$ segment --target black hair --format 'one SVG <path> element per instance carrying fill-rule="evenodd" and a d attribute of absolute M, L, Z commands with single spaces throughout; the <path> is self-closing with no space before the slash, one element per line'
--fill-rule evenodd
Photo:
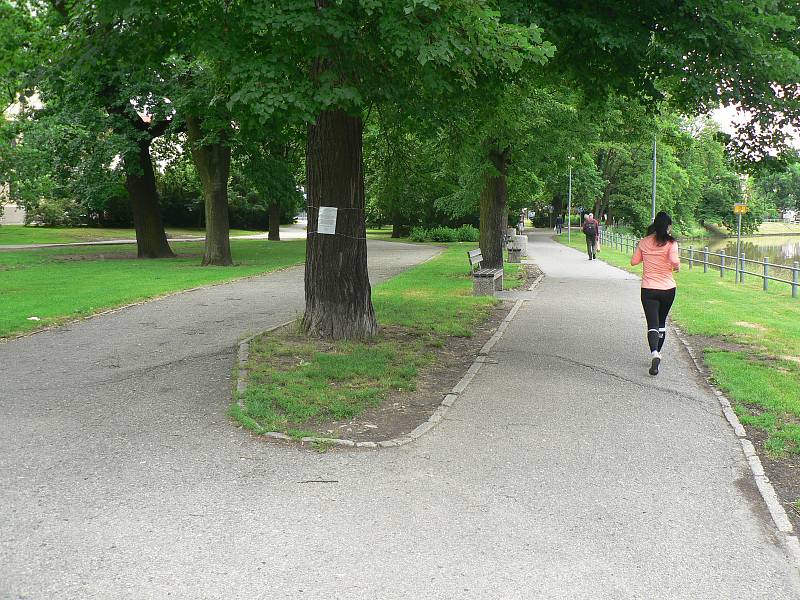
<path fill-rule="evenodd" d="M 658 245 L 662 246 L 669 242 L 674 242 L 675 239 L 668 231 L 669 226 L 672 225 L 672 219 L 666 212 L 662 211 L 657 213 L 653 222 L 647 229 L 647 235 L 655 234 L 655 238 Z"/>

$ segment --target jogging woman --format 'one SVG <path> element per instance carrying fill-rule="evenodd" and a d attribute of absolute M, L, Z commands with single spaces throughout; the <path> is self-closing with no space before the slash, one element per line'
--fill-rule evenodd
<path fill-rule="evenodd" d="M 671 234 L 672 221 L 669 215 L 662 211 L 657 214 L 653 223 L 648 227 L 647 236 L 640 241 L 631 259 L 631 265 L 636 265 L 643 262 L 643 270 L 641 300 L 648 326 L 647 337 L 651 353 L 651 366 L 648 372 L 654 376 L 658 374 L 661 360 L 661 351 L 665 338 L 667 316 L 675 298 L 676 286 L 672 273 L 680 268 L 678 244 Z"/>

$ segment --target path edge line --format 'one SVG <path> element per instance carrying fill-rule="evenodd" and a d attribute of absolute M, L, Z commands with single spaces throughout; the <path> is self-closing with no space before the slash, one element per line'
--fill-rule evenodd
<path fill-rule="evenodd" d="M 428 418 L 410 432 L 394 438 L 377 442 L 371 441 L 357 442 L 353 440 L 341 438 L 312 437 L 294 438 L 284 433 L 271 431 L 252 432 L 256 435 L 276 440 L 300 442 L 301 444 L 316 443 L 345 447 L 370 449 L 399 447 L 411 443 L 430 431 L 441 422 L 478 373 L 485 362 L 488 353 L 501 337 L 503 333 L 526 300 L 518 299 L 498 327 L 497 331 L 481 349 L 470 367 L 449 393 L 444 395 L 440 404 Z M 240 409 L 244 409 L 243 398 L 247 388 L 247 378 L 248 372 L 246 366 L 249 359 L 250 342 L 255 338 L 295 322 L 297 318 L 272 327 L 238 342 L 237 361 L 236 403 Z M 545 277 L 541 273 L 529 287 L 527 291 L 533 291 Z"/>
<path fill-rule="evenodd" d="M 697 371 L 717 399 L 726 419 L 740 443 L 742 452 L 747 463 L 757 488 L 766 506 L 784 547 L 797 568 L 800 569 L 800 540 L 794 532 L 794 528 L 771 483 L 766 475 L 761 462 L 752 443 L 747 437 L 746 431 L 737 416 L 730 401 L 721 390 L 717 388 L 704 368 L 704 364 L 680 327 L 670 321 L 670 328 L 676 336 L 689 356 Z M 601 256 L 600 260 L 611 267 L 629 273 L 631 272 L 605 261 Z M 571 250 L 576 250 L 558 240 L 552 240 Z"/>
<path fill-rule="evenodd" d="M 697 371 L 716 397 L 726 419 L 740 443 L 741 448 L 757 488 L 766 506 L 774 524 L 782 536 L 784 545 L 788 550 L 795 562 L 795 567 L 800 568 L 800 540 L 794 532 L 793 526 L 774 488 L 766 474 L 759 457 L 752 443 L 747 437 L 746 431 L 735 412 L 730 401 L 720 389 L 713 383 L 698 354 L 682 330 L 676 324 L 671 324 L 671 328 L 691 359 Z"/>

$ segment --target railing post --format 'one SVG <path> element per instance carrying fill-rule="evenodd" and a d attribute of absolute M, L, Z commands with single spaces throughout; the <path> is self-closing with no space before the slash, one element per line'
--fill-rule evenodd
<path fill-rule="evenodd" d="M 798 268 L 800 264 L 798 261 L 794 261 L 792 268 L 792 297 L 795 298 L 797 297 L 798 287 Z"/>
<path fill-rule="evenodd" d="M 704 256 L 703 261 L 703 269 L 704 273 L 708 273 L 708 263 L 709 251 L 708 247 L 704 247 L 703 252 Z"/>
<path fill-rule="evenodd" d="M 739 261 L 740 265 L 739 274 L 739 282 L 742 283 L 744 282 L 744 275 L 746 262 L 745 254 L 743 251 L 740 255 L 740 259 Z"/>
<path fill-rule="evenodd" d="M 720 278 L 724 278 L 726 254 L 724 248 L 720 253 Z"/>
<path fill-rule="evenodd" d="M 689 246 L 689 269 L 691 270 L 693 266 L 693 262 L 694 252 L 693 246 Z"/>
<path fill-rule="evenodd" d="M 763 257 L 763 290 L 767 292 L 769 285 L 769 278 L 768 280 L 769 272 L 769 257 Z"/>

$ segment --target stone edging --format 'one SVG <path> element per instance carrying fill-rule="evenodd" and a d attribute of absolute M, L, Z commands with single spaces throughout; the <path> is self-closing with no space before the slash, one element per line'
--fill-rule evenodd
<path fill-rule="evenodd" d="M 494 334 L 483 346 L 474 361 L 465 374 L 443 399 L 441 403 L 430 417 L 410 432 L 396 438 L 377 442 L 369 441 L 357 442 L 349 439 L 317 437 L 304 437 L 299 440 L 279 432 L 265 432 L 258 434 L 269 438 L 288 441 L 299 441 L 303 444 L 308 443 L 320 443 L 353 448 L 387 448 L 403 446 L 417 439 L 435 427 L 444 417 L 477 374 L 486 359 L 487 355 L 502 336 L 503 333 L 525 300 L 519 299 L 515 303 Z M 243 403 L 243 395 L 246 390 L 247 371 L 246 366 L 249 356 L 249 345 L 254 338 L 285 326 L 295 321 L 295 319 L 270 328 L 260 333 L 239 342 L 237 359 L 238 371 L 236 390 L 239 395 L 237 402 L 240 408 L 244 408 Z M 529 287 L 528 291 L 533 291 L 545 277 L 542 273 Z"/>
<path fill-rule="evenodd" d="M 747 437 L 746 432 L 733 409 L 729 399 L 713 383 L 704 368 L 701 360 L 689 341 L 678 326 L 672 325 L 672 329 L 692 360 L 698 372 L 703 378 L 718 400 L 723 413 L 739 441 L 757 487 L 776 527 L 782 535 L 784 544 L 794 559 L 797 567 L 800 567 L 800 541 L 794 533 L 794 528 L 771 483 L 766 475 L 762 464 L 752 443 Z"/>

